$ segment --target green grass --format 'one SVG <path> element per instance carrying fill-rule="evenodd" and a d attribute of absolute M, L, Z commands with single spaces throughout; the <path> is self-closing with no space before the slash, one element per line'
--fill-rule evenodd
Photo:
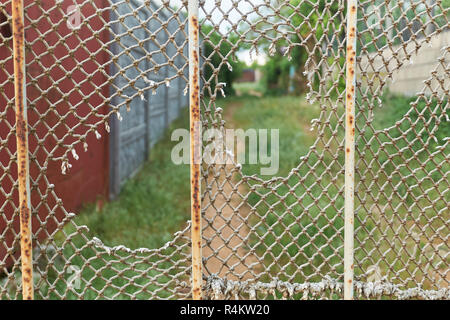
<path fill-rule="evenodd" d="M 49 285 L 43 281 L 36 283 L 36 298 L 57 299 L 63 296 L 67 299 L 77 299 L 79 293 L 83 292 L 83 299 L 90 299 L 107 297 L 118 299 L 130 299 L 132 294 L 136 299 L 151 299 L 156 295 L 162 298 L 171 296 L 166 286 L 175 274 L 183 274 L 177 279 L 187 278 L 185 263 L 180 261 L 181 256 L 170 247 L 157 254 L 142 254 L 140 258 L 133 257 L 123 252 L 117 252 L 113 255 L 103 251 L 94 250 L 86 245 L 86 239 L 99 238 L 108 246 L 124 245 L 132 249 L 141 248 L 158 248 L 173 238 L 173 233 L 182 229 L 190 215 L 189 165 L 174 165 L 170 159 L 172 147 L 178 142 L 170 142 L 170 134 L 174 128 L 189 128 L 188 110 L 185 110 L 180 119 L 174 122 L 161 140 L 152 149 L 149 161 L 145 163 L 139 173 L 128 181 L 123 187 L 119 197 L 115 200 L 107 203 L 99 213 L 93 204 L 86 206 L 74 220 L 77 226 L 87 225 L 90 230 L 82 236 L 73 223 L 67 224 L 62 232 L 57 233 L 54 240 L 61 250 L 45 272 Z M 77 267 L 82 271 L 81 289 L 67 289 L 67 282 L 72 273 L 66 269 L 69 265 Z"/>
<path fill-rule="evenodd" d="M 178 141 L 170 141 L 170 135 L 174 128 L 189 128 L 189 119 L 186 109 L 181 118 L 173 123 L 162 139 L 151 149 L 150 158 L 143 166 L 136 176 L 125 183 L 118 199 L 107 203 L 99 213 L 93 204 L 82 210 L 76 220 L 77 224 L 89 226 L 90 234 L 99 238 L 108 245 L 123 245 L 133 248 L 157 248 L 172 239 L 173 233 L 179 230 L 190 216 L 189 164 L 176 165 L 170 160 L 172 148 Z"/>
<path fill-rule="evenodd" d="M 250 194 L 248 203 L 256 209 L 257 215 L 251 218 L 251 222 L 256 228 L 256 234 L 252 238 L 249 245 L 263 258 L 265 266 L 271 274 L 281 280 L 301 282 L 305 280 L 303 274 L 312 274 L 315 267 L 319 266 L 325 261 L 316 248 L 327 243 L 328 239 L 332 238 L 330 246 L 322 249 L 321 253 L 328 257 L 332 256 L 334 247 L 340 245 L 340 240 L 335 237 L 335 230 L 342 227 L 342 219 L 336 219 L 336 208 L 343 207 L 343 199 L 337 199 L 334 206 L 329 206 L 330 198 L 323 194 L 323 188 L 316 184 L 317 177 L 327 169 L 319 160 L 319 155 L 311 152 L 305 164 L 299 167 L 298 174 L 288 179 L 275 190 L 270 188 L 260 187 Z M 230 122 L 230 126 L 236 128 L 264 128 L 279 129 L 280 143 L 279 147 L 280 165 L 279 171 L 275 176 L 286 177 L 292 169 L 298 166 L 301 161 L 300 157 L 305 156 L 317 138 L 317 129 L 311 130 L 311 120 L 318 118 L 321 110 L 318 104 L 309 104 L 304 97 L 287 96 L 283 97 L 248 98 L 232 100 L 228 103 L 240 102 L 241 106 L 236 109 Z M 243 174 L 248 175 L 255 175 L 267 180 L 272 177 L 259 175 L 261 165 L 243 164 Z M 330 163 L 335 155 L 336 145 L 331 143 L 330 151 L 323 154 L 323 162 Z M 317 148 L 320 153 L 330 137 L 326 137 L 317 144 Z M 336 196 L 338 189 L 332 184 L 329 188 L 330 197 Z M 324 185 L 331 183 L 333 177 L 326 175 L 323 179 Z M 320 269 L 323 274 L 329 273 L 329 269 L 325 263 Z M 331 265 L 340 263 L 338 257 L 330 258 Z M 331 126 L 337 126 L 337 120 L 330 119 Z M 311 172 L 310 167 L 315 166 L 315 177 Z M 319 228 L 323 231 L 323 236 L 317 236 Z M 312 281 L 321 281 L 320 277 L 314 277 Z M 275 241 L 275 236 L 281 237 L 279 242 Z M 304 196 L 307 186 L 309 194 Z M 341 164 L 344 158 L 338 157 Z M 261 280 L 270 280 L 268 276 Z M 297 203 L 302 196 L 302 202 Z M 310 261 L 314 262 L 306 265 Z"/>
<path fill-rule="evenodd" d="M 412 104 L 417 109 L 407 116 L 412 120 L 389 130 L 387 135 L 383 133 L 377 134 L 377 139 L 372 139 L 374 131 L 359 132 L 358 149 L 366 152 L 357 154 L 358 163 L 357 180 L 365 179 L 357 192 L 356 206 L 359 210 L 355 224 L 357 230 L 355 255 L 358 261 L 364 261 L 355 272 L 360 275 L 377 261 L 384 260 L 379 265 L 382 275 L 398 279 L 410 279 L 415 269 L 424 270 L 429 263 L 434 267 L 444 268 L 450 261 L 443 261 L 437 256 L 432 259 L 433 250 L 429 243 L 430 237 L 435 237 L 433 229 L 438 231 L 442 240 L 447 236 L 441 222 L 448 220 L 448 214 L 443 211 L 449 200 L 447 180 L 443 178 L 449 167 L 442 153 L 436 153 L 436 147 L 443 144 L 443 139 L 449 136 L 450 124 L 441 122 L 438 130 L 433 133 L 438 141 L 423 146 L 437 118 L 433 118 L 440 111 L 429 112 L 437 107 L 437 101 L 432 101 L 429 109 L 424 101 L 386 93 L 382 98 L 383 108 L 374 107 L 374 126 L 377 130 L 394 126 L 408 111 Z M 319 281 L 324 274 L 338 275 L 343 273 L 342 261 L 343 249 L 336 250 L 343 243 L 337 232 L 343 225 L 343 218 L 336 214 L 343 209 L 343 195 L 338 194 L 339 188 L 343 186 L 343 175 L 336 175 L 337 171 L 344 162 L 342 151 L 338 153 L 336 144 L 332 144 L 323 155 L 323 160 L 330 168 L 320 162 L 320 156 L 331 136 L 331 130 L 325 130 L 316 148 L 318 154 L 310 153 L 304 165 L 298 167 L 298 174 L 288 179 L 276 189 L 258 187 L 250 195 L 248 203 L 256 209 L 257 215 L 251 220 L 257 231 L 250 244 L 264 260 L 265 265 L 271 274 L 283 280 L 300 282 L 305 281 L 304 275 L 312 275 L 318 270 L 321 275 L 311 277 L 310 281 Z M 310 120 L 318 116 L 319 109 L 317 105 L 309 105 L 302 98 L 283 97 L 261 99 L 249 98 L 241 99 L 242 106 L 233 114 L 232 126 L 238 128 L 280 128 L 280 170 L 278 176 L 284 176 L 299 164 L 299 156 L 305 156 L 316 137 L 316 132 L 308 132 Z M 259 166 L 243 164 L 243 172 L 247 175 L 258 175 Z M 363 128 L 365 119 L 361 115 L 358 119 L 358 128 Z M 417 280 L 430 276 L 419 271 L 415 276 Z M 440 243 L 440 251 L 448 252 L 448 244 Z M 409 235 L 413 232 L 419 234 L 419 244 Z M 387 143 L 404 135 L 405 139 L 398 140 L 392 145 Z M 424 281 L 424 288 L 434 287 L 429 281 Z M 397 238 L 397 234 L 407 244 L 403 246 Z M 332 128 L 336 125 L 336 119 L 330 118 Z M 426 124 L 422 121 L 415 122 L 422 117 L 428 120 Z M 372 211 L 384 207 L 383 213 Z M 440 212 L 445 215 L 438 218 L 435 212 Z M 406 131 L 414 125 L 415 131 Z M 279 242 L 275 241 L 275 236 L 281 237 Z M 311 174 L 311 166 L 316 174 Z M 316 183 L 320 175 L 322 181 Z M 436 167 L 437 162 L 444 166 Z M 425 226 L 430 220 L 432 225 Z M 338 139 L 343 138 L 340 132 Z M 424 197 L 424 190 L 428 191 Z M 425 127 L 424 131 L 417 135 Z"/>
<path fill-rule="evenodd" d="M 357 148 L 366 152 L 358 154 L 359 164 L 359 172 L 358 179 L 364 181 L 358 190 L 361 195 L 356 200 L 356 206 L 360 208 L 356 222 L 356 229 L 360 226 L 359 221 L 365 221 L 364 228 L 360 228 L 356 235 L 355 248 L 355 257 L 360 261 L 364 261 L 361 267 L 365 270 L 379 260 L 384 260 L 378 266 L 385 276 L 403 279 L 409 279 L 408 286 L 416 286 L 415 281 L 423 281 L 423 288 L 438 288 L 428 279 L 434 277 L 432 269 L 438 269 L 445 275 L 445 267 L 450 261 L 443 253 L 449 250 L 448 244 L 439 239 L 448 238 L 448 231 L 443 226 L 449 218 L 447 207 L 450 199 L 449 194 L 448 174 L 450 167 L 444 152 L 437 147 L 444 145 L 444 139 L 450 135 L 450 124 L 446 122 L 442 110 L 449 101 L 445 98 L 441 101 L 430 99 L 428 108 L 425 99 L 410 98 L 387 93 L 382 98 L 383 108 L 374 107 L 374 127 L 379 130 L 389 128 L 377 135 L 377 139 L 373 139 L 373 132 L 369 130 L 361 133 L 362 137 Z M 431 134 L 437 139 L 428 141 Z M 397 122 L 403 118 L 408 121 Z M 413 111 L 408 112 L 412 105 Z M 373 154 L 378 154 L 375 160 Z"/>
<path fill-rule="evenodd" d="M 255 94 L 255 93 L 260 94 L 264 94 L 264 88 L 261 82 L 243 82 L 237 83 L 239 82 L 234 82 L 233 85 L 234 90 L 239 93 L 243 96 L 251 96 Z"/>
<path fill-rule="evenodd" d="M 305 155 L 316 138 L 314 132 L 310 131 L 311 124 L 311 120 L 318 118 L 320 110 L 318 104 L 311 105 L 302 97 L 286 96 L 288 97 L 273 97 L 257 98 L 253 97 L 233 98 L 224 101 L 228 104 L 239 104 L 240 106 L 235 108 L 232 119 L 226 119 L 229 128 L 279 129 L 279 141 L 280 169 L 276 176 L 285 175 L 294 167 L 298 165 L 300 156 Z M 243 164 L 243 170 L 246 175 L 259 174 L 260 170 L 265 165 L 253 164 Z M 267 141 L 270 142 L 269 136 Z M 270 150 L 270 144 L 269 145 L 268 150 Z"/>
<path fill-rule="evenodd" d="M 375 248 L 384 252 L 394 244 L 397 249 L 386 252 L 381 269 L 384 276 L 397 272 L 406 279 L 416 266 L 422 268 L 427 262 L 435 266 L 438 261 L 431 261 L 428 239 L 433 233 L 429 228 L 421 233 L 417 250 L 413 248 L 416 244 L 400 226 L 406 225 L 409 229 L 420 233 L 428 219 L 433 219 L 433 229 L 445 232 L 435 212 L 444 208 L 449 201 L 448 184 L 442 175 L 449 170 L 448 162 L 438 169 L 434 164 L 443 162 L 442 154 L 430 156 L 450 133 L 449 123 L 441 123 L 435 135 L 437 140 L 423 150 L 423 142 L 430 133 L 426 129 L 420 138 L 413 132 L 407 132 L 405 140 L 399 140 L 393 147 L 384 144 L 392 139 L 383 134 L 378 134 L 378 140 L 370 140 L 374 132 L 360 132 L 358 150 L 367 150 L 364 154 L 357 154 L 359 161 L 358 178 L 367 181 L 358 192 L 369 195 L 364 204 L 357 197 L 356 204 L 359 209 L 355 223 L 358 232 L 355 243 L 355 256 L 365 270 L 382 255 Z M 270 274 L 289 281 L 320 281 L 325 274 L 342 274 L 342 249 L 336 250 L 343 242 L 338 231 L 343 227 L 343 217 L 336 214 L 343 209 L 343 195 L 338 193 L 344 182 L 343 175 L 335 175 L 344 162 L 343 152 L 338 152 L 336 143 L 331 143 L 322 157 L 322 152 L 332 136 L 332 130 L 325 130 L 316 147 L 318 153 L 312 152 L 295 175 L 281 184 L 276 190 L 260 186 L 251 192 L 248 203 L 256 209 L 256 214 L 250 219 L 256 231 L 249 244 L 264 259 L 264 263 Z M 99 213 L 92 204 L 88 206 L 75 218 L 76 225 L 87 225 L 89 229 L 88 238 L 99 237 L 107 246 L 124 245 L 131 248 L 157 248 L 169 240 L 175 231 L 180 230 L 190 215 L 189 204 L 189 165 L 176 166 L 169 159 L 174 142 L 170 141 L 169 130 L 163 139 L 152 149 L 150 158 L 139 173 L 125 184 L 118 199 L 106 204 Z M 159 297 L 167 297 L 170 293 L 162 289 L 175 273 L 185 270 L 177 255 L 166 260 L 153 256 L 143 260 L 120 254 L 121 258 L 103 253 L 97 253 L 85 246 L 86 242 L 79 234 L 68 240 L 61 232 L 55 239 L 62 249 L 61 254 L 69 263 L 82 268 L 84 299 L 104 296 L 127 299 L 136 292 L 138 298 L 147 299 L 152 297 L 156 290 Z M 319 117 L 320 109 L 317 104 L 310 105 L 303 97 L 261 97 L 241 96 L 218 100 L 218 105 L 233 109 L 227 128 L 271 128 L 280 130 L 280 171 L 275 175 L 284 177 L 300 163 L 300 157 L 306 155 L 317 136 L 317 129 L 310 132 L 311 120 Z M 412 99 L 388 94 L 383 97 L 384 107 L 374 109 L 374 125 L 377 130 L 394 125 L 409 110 Z M 68 276 L 63 264 L 55 262 L 49 269 L 47 277 L 54 286 L 54 292 L 49 291 L 48 286 L 41 285 L 36 296 L 55 298 L 64 294 L 68 299 L 78 297 L 65 286 Z M 413 123 L 418 117 L 433 118 L 422 101 L 416 107 L 418 114 L 410 114 Z M 243 172 L 247 175 L 259 175 L 260 166 L 243 164 Z M 171 128 L 188 128 L 187 112 Z M 140 275 L 140 270 L 147 270 L 149 264 L 155 267 L 147 274 L 156 278 L 156 282 Z M 396 229 L 406 241 L 406 249 L 394 240 Z M 76 234 L 74 225 L 68 224 L 63 231 L 67 234 Z M 383 212 L 374 212 L 372 206 L 390 204 Z M 401 135 L 396 128 L 389 130 L 389 136 L 397 138 Z M 123 288 L 123 292 L 110 286 L 103 292 L 106 282 Z M 332 129 L 339 124 L 333 115 L 329 119 Z M 398 156 L 390 159 L 390 154 L 410 146 Z M 363 128 L 364 117 L 359 117 L 356 123 Z M 313 275 L 318 270 L 321 275 L 305 279 L 304 275 Z M 165 257 L 171 255 L 174 251 L 169 248 L 164 253 Z M 405 131 L 412 125 L 402 124 L 400 130 Z M 426 178 L 420 185 L 415 177 Z M 423 191 L 434 187 L 424 198 Z M 379 152 L 375 162 L 371 152 Z M 439 249 L 448 251 L 448 245 L 444 244 Z M 374 240 L 360 245 L 367 237 Z M 419 121 L 416 131 L 424 127 Z M 401 164 L 412 157 L 407 166 Z M 416 159 L 412 156 L 420 149 Z M 275 236 L 282 237 L 278 243 Z M 365 221 L 363 230 L 360 221 Z M 338 141 L 343 137 L 340 131 Z M 372 163 L 368 169 L 366 163 Z"/>

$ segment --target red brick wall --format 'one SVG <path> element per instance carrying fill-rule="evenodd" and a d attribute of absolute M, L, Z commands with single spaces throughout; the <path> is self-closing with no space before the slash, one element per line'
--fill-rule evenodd
<path fill-rule="evenodd" d="M 81 143 L 76 148 L 80 160 L 69 159 L 72 167 L 66 175 L 61 174 L 61 161 L 51 160 L 62 154 L 64 150 L 57 142 L 71 143 L 77 139 L 70 137 L 64 137 L 68 130 L 66 126 L 73 128 L 79 121 L 74 115 L 86 118 L 86 124 L 94 124 L 108 111 L 108 107 L 104 102 L 104 97 L 109 97 L 109 87 L 106 82 L 106 75 L 99 70 L 99 65 L 105 65 L 104 73 L 108 73 L 107 63 L 110 59 L 107 53 L 101 50 L 101 45 L 108 40 L 109 34 L 102 30 L 103 21 L 95 15 L 98 11 L 94 6 L 84 1 L 77 1 L 84 4 L 81 8 L 82 21 L 88 20 L 89 27 L 83 25 L 76 34 L 66 26 L 63 15 L 75 1 L 64 0 L 60 9 L 55 6 L 55 1 L 41 0 L 39 6 L 31 0 L 26 0 L 25 35 L 29 47 L 26 51 L 28 116 L 30 126 L 29 143 L 31 161 L 30 174 L 32 181 L 31 199 L 34 216 L 32 221 L 33 231 L 40 239 L 45 238 L 47 233 L 54 231 L 63 214 L 61 209 L 54 210 L 56 202 L 47 184 L 53 184 L 56 195 L 61 199 L 65 209 L 69 212 L 77 213 L 83 203 L 92 202 L 98 197 L 107 195 L 109 171 L 108 158 L 109 154 L 108 137 L 103 125 L 97 130 L 103 138 L 97 139 L 92 133 L 87 136 L 88 149 L 85 153 Z M 0 168 L 0 185 L 6 193 L 11 193 L 11 199 L 17 207 L 18 199 L 17 190 L 13 190 L 13 182 L 17 176 L 16 163 L 10 161 L 11 156 L 5 148 L 14 155 L 15 149 L 15 136 L 9 133 L 15 121 L 13 101 L 14 94 L 12 81 L 6 81 L 0 96 L 0 137 L 3 143 L 0 153 L 0 164 L 7 169 Z M 18 248 L 18 243 L 13 244 L 14 232 L 19 233 L 19 219 L 14 217 L 12 228 L 6 232 L 4 241 L 0 246 L 0 263 L 9 247 Z M 14 214 L 13 206 L 7 202 L 8 195 L 0 194 L 1 216 L 10 219 Z M 8 76 L 13 74 L 13 61 L 9 58 L 0 71 L 0 83 L 4 83 Z M 0 61 L 7 59 L 12 54 L 6 45 L 0 43 Z M 0 235 L 7 227 L 7 222 L 1 217 L 0 222 Z M 90 113 L 93 106 L 98 107 L 99 117 Z M 38 219 L 43 221 L 48 218 L 46 229 L 41 229 L 41 224 Z M 37 20 L 36 29 L 28 28 L 32 20 Z M 95 3 L 99 9 L 103 6 L 104 1 L 96 0 Z M 4 175 L 6 170 L 10 170 L 11 179 Z M 87 129 L 79 128 L 74 133 L 82 133 Z M 42 172 L 39 167 L 47 167 L 47 172 Z M 108 20 L 107 13 L 103 13 L 103 19 Z M 73 57 L 68 56 L 69 51 L 74 53 Z M 6 11 L 11 14 L 10 5 Z M 87 40 L 95 35 L 97 39 Z M 47 92 L 45 98 L 41 92 Z M 73 90 L 78 85 L 80 90 Z M 51 29 L 57 24 L 56 30 Z M 7 45 L 12 46 L 12 41 Z"/>

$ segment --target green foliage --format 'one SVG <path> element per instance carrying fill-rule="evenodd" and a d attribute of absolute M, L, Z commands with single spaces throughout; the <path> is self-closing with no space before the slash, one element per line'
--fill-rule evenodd
<path fill-rule="evenodd" d="M 316 49 L 313 56 L 309 56 L 307 49 L 311 51 L 316 44 L 314 39 L 321 39 L 325 34 L 329 33 L 334 24 L 336 31 L 339 27 L 339 21 L 330 22 L 331 17 L 338 9 L 338 2 L 331 4 L 329 9 L 331 14 L 326 14 L 320 17 L 316 12 L 324 12 L 326 1 L 322 0 L 315 0 L 308 2 L 302 2 L 299 0 L 290 0 L 291 7 L 285 7 L 280 14 L 285 17 L 289 17 L 292 25 L 296 30 L 296 34 L 289 39 L 291 43 L 302 44 L 291 47 L 289 54 L 291 60 L 284 56 L 285 51 L 288 46 L 286 39 L 280 40 L 275 44 L 276 53 L 269 60 L 263 68 L 264 77 L 263 81 L 267 94 L 272 95 L 286 94 L 289 88 L 292 84 L 294 93 L 298 95 L 307 91 L 307 79 L 304 73 L 306 70 L 306 63 L 309 57 L 313 64 L 321 58 Z M 312 88 L 317 91 L 319 84 L 319 75 L 315 74 L 312 79 Z M 268 54 L 271 43 L 263 43 L 262 45 Z M 296 69 L 291 80 L 289 70 L 292 65 Z M 339 91 L 343 89 L 342 83 L 339 81 Z M 308 23 L 305 23 L 304 16 L 308 16 Z M 299 10 L 303 15 L 295 14 Z M 324 26 L 328 26 L 328 29 L 324 30 Z M 315 11 L 316 5 L 318 9 Z M 295 7 L 299 9 L 292 9 Z"/>
<path fill-rule="evenodd" d="M 212 94 L 217 83 L 225 83 L 226 85 L 223 89 L 226 96 L 235 94 L 233 87 L 233 82 L 241 76 L 242 71 L 245 67 L 245 63 L 238 61 L 233 61 L 232 52 L 232 45 L 236 45 L 238 41 L 238 37 L 232 33 L 227 37 L 227 41 L 224 41 L 222 35 L 213 29 L 213 27 L 209 25 L 203 24 L 201 29 L 203 35 L 207 36 L 208 40 L 202 42 L 203 46 L 202 50 L 205 57 L 203 75 L 207 82 L 209 80 L 209 86 Z M 217 69 L 220 68 L 220 72 L 216 75 L 214 75 L 214 69 Z M 231 70 L 225 62 L 227 60 L 231 68 Z M 204 94 L 210 95 L 209 90 Z M 214 50 L 218 47 L 218 51 Z"/>
<path fill-rule="evenodd" d="M 270 95 L 282 95 L 287 93 L 289 86 L 289 75 L 290 63 L 287 59 L 280 54 L 275 55 L 277 56 L 270 58 L 262 68 L 263 76 L 261 80 L 263 85 L 265 89 L 265 94 Z"/>

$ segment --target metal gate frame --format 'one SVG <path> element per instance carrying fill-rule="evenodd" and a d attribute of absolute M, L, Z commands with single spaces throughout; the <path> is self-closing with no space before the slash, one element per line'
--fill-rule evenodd
<path fill-rule="evenodd" d="M 14 64 L 15 107 L 16 117 L 16 134 L 20 212 L 20 221 L 22 277 L 22 287 L 23 299 L 33 300 L 33 278 L 30 203 L 30 186 L 28 144 L 27 113 L 25 86 L 25 48 L 23 0 L 12 0 L 12 24 L 13 30 Z M 191 149 L 190 160 L 191 212 L 192 276 L 192 297 L 197 300 L 202 298 L 202 222 L 201 211 L 200 152 L 201 148 L 200 131 L 200 69 L 199 62 L 200 58 L 199 45 L 199 0 L 188 0 L 189 41 L 189 60 L 190 138 Z M 356 66 L 357 0 L 347 0 L 346 75 L 345 95 L 346 99 L 345 120 L 345 202 L 344 245 L 344 299 L 349 300 L 353 299 L 354 285 L 354 196 L 355 162 L 355 102 Z M 115 124 L 111 122 L 113 129 Z"/>

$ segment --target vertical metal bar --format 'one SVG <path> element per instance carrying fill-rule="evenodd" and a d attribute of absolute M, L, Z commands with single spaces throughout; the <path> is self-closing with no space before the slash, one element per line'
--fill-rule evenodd
<path fill-rule="evenodd" d="M 198 0 L 188 0 L 188 7 L 189 33 L 189 84 L 190 106 L 190 168 L 191 190 L 191 219 L 192 223 L 191 230 L 192 252 L 192 295 L 194 300 L 198 300 L 202 299 L 202 264 L 201 241 L 201 207 L 200 184 L 200 150 L 201 146 L 200 133 L 201 128 L 200 121 L 200 92 L 199 79 L 200 75 L 199 68 L 199 33 L 198 10 Z"/>
<path fill-rule="evenodd" d="M 28 131 L 25 84 L 25 54 L 24 29 L 23 0 L 12 0 L 12 7 L 13 46 L 14 58 L 14 74 L 15 96 L 16 128 L 17 159 L 18 171 L 19 197 L 20 227 L 21 262 L 22 266 L 22 293 L 23 299 L 30 300 L 34 299 L 33 285 L 32 246 L 31 227 L 31 208 L 30 193 L 29 170 L 28 141 Z"/>
<path fill-rule="evenodd" d="M 349 300 L 353 299 L 354 251 L 354 183 L 355 149 L 355 103 L 356 69 L 356 38 L 357 0 L 347 0 L 347 26 L 346 43 L 347 47 L 346 56 L 346 113 L 345 140 L 345 202 L 344 245 L 344 299 Z"/>

